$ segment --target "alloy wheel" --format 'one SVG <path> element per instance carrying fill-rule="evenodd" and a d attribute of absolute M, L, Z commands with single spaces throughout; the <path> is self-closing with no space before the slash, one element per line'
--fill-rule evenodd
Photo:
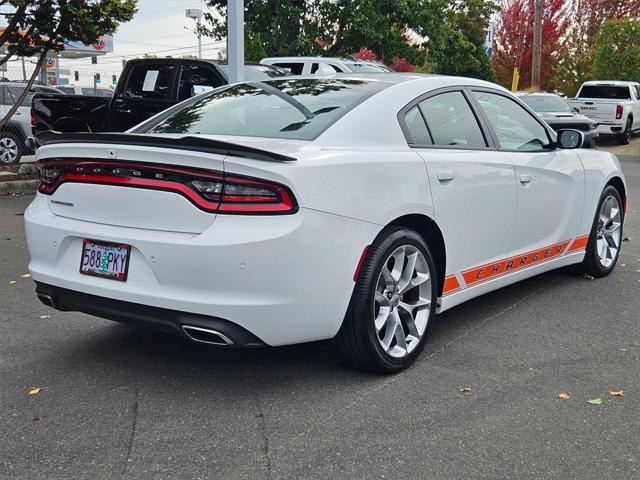
<path fill-rule="evenodd" d="M 10 164 L 14 163 L 18 155 L 18 146 L 14 139 L 10 137 L 2 137 L 0 140 L 0 163 Z"/>
<path fill-rule="evenodd" d="M 617 199 L 612 195 L 608 195 L 602 203 L 599 213 L 596 234 L 596 249 L 600 263 L 604 268 L 609 268 L 613 263 L 616 260 L 621 240 L 621 220 L 622 218 L 620 205 Z"/>
<path fill-rule="evenodd" d="M 374 299 L 374 323 L 376 336 L 381 347 L 390 356 L 396 358 L 402 358 L 410 354 L 419 344 L 426 330 L 429 319 L 430 307 L 432 301 L 431 274 L 427 260 L 421 251 L 413 245 L 403 245 L 394 250 L 385 261 L 377 281 Z"/>

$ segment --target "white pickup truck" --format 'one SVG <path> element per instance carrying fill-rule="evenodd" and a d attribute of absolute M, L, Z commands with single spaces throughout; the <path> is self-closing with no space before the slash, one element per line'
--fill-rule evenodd
<path fill-rule="evenodd" d="M 635 82 L 621 81 L 589 81 L 582 84 L 575 99 L 568 99 L 568 103 L 575 108 L 582 114 L 597 122 L 598 126 L 597 130 L 600 135 L 615 135 L 619 144 L 626 144 L 630 142 L 632 132 L 640 130 L 640 84 Z"/>

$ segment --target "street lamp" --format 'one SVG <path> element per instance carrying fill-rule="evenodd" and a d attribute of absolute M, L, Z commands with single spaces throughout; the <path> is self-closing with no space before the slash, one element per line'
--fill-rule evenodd
<path fill-rule="evenodd" d="M 197 28 L 198 48 L 198 58 L 201 59 L 202 57 L 202 46 L 200 29 L 199 29 L 203 13 L 201 9 L 185 9 L 185 16 L 192 19 L 196 21 Z"/>

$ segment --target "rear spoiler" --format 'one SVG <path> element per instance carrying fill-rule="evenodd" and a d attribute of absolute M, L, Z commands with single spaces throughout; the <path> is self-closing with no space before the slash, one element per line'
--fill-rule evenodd
<path fill-rule="evenodd" d="M 49 130 L 36 135 L 36 143 L 40 146 L 67 143 L 78 143 L 130 145 L 166 148 L 201 152 L 266 161 L 289 162 L 296 161 L 296 158 L 264 150 L 233 143 L 196 136 L 186 136 L 175 138 L 142 134 L 124 133 L 61 133 Z"/>

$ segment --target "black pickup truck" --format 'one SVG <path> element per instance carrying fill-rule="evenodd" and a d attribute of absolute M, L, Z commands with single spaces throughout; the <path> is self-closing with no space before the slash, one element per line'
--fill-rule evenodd
<path fill-rule="evenodd" d="M 34 136 L 46 130 L 53 130 L 61 132 L 123 132 L 156 114 L 194 95 L 228 83 L 226 64 L 208 60 L 182 59 L 164 58 L 166 59 L 136 59 L 127 62 L 112 97 L 80 95 L 48 94 L 39 94 L 34 96 L 32 102 L 32 127 Z M 258 80 L 287 75 L 286 71 L 280 68 L 263 65 L 245 65 L 245 80 Z"/>

